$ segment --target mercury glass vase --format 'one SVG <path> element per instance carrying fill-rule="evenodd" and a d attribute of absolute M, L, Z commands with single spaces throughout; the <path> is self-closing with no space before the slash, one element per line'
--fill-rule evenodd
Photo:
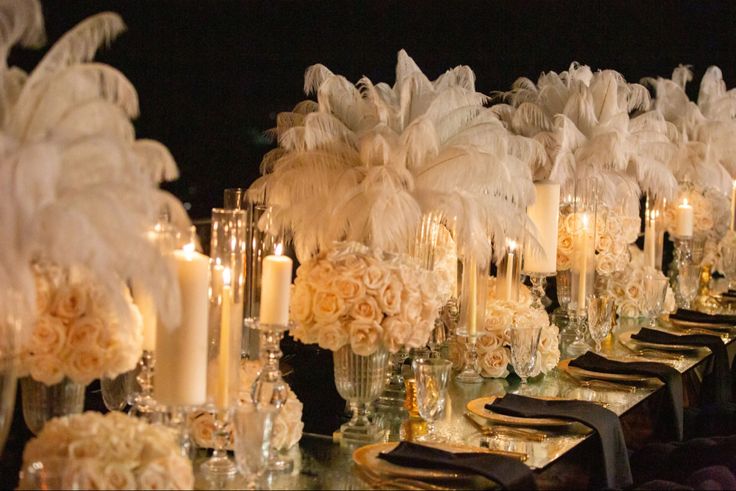
<path fill-rule="evenodd" d="M 20 380 L 22 399 L 22 407 L 24 419 L 27 426 L 34 434 L 38 434 L 46 422 L 52 418 L 81 413 L 84 405 L 85 385 L 79 384 L 66 377 L 60 382 L 50 386 L 29 377 L 25 377 Z"/>
<path fill-rule="evenodd" d="M 21 318 L 19 310 L 21 299 L 17 292 L 5 291 L 0 293 L 0 333 L 0 454 L 1 456 L 10 428 L 15 404 L 17 381 L 17 357 L 19 350 L 19 340 L 21 324 Z"/>
<path fill-rule="evenodd" d="M 347 401 L 352 411 L 352 419 L 341 426 L 341 444 L 346 445 L 369 443 L 383 439 L 384 431 L 368 419 L 367 411 L 368 405 L 381 394 L 386 380 L 385 376 L 388 360 L 388 352 L 382 347 L 369 356 L 362 356 L 354 353 L 350 345 L 346 345 L 333 353 L 335 382 L 338 393 Z"/>

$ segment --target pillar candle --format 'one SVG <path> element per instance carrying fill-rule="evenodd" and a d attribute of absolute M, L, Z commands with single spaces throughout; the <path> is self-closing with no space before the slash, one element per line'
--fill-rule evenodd
<path fill-rule="evenodd" d="M 645 265 L 651 267 L 655 267 L 656 261 L 656 222 L 654 210 L 648 210 L 647 213 L 645 225 L 645 238 L 644 242 L 645 256 Z"/>
<path fill-rule="evenodd" d="M 143 327 L 143 349 L 149 351 L 155 351 L 157 322 L 157 313 L 154 301 L 150 293 L 144 288 L 138 285 L 134 285 L 132 291 L 134 302 L 140 311 Z"/>
<path fill-rule="evenodd" d="M 560 185 L 547 181 L 534 183 L 536 195 L 535 203 L 527 209 L 527 215 L 537 229 L 538 234 L 537 239 L 542 248 L 542 253 L 533 254 L 528 240 L 524 250 L 524 271 L 531 273 L 539 273 L 552 274 L 556 272 L 559 209 L 560 205 Z"/>
<path fill-rule="evenodd" d="M 222 273 L 223 283 L 221 299 L 220 333 L 219 342 L 218 369 L 217 388 L 215 396 L 215 402 L 218 409 L 226 409 L 229 405 L 230 368 L 231 330 L 232 291 L 229 268 L 225 268 Z"/>
<path fill-rule="evenodd" d="M 676 219 L 675 235 L 679 237 L 691 237 L 693 234 L 693 224 L 694 218 L 692 205 L 691 207 L 686 198 L 677 208 Z"/>
<path fill-rule="evenodd" d="M 209 269 L 209 258 L 196 252 L 192 243 L 183 250 L 174 251 L 173 257 L 176 266 L 181 297 L 182 314 L 179 326 L 167 326 L 160 322 L 157 329 L 156 373 L 154 379 L 154 397 L 160 403 L 167 406 L 192 406 L 204 404 L 206 400 L 207 358 L 207 344 Z"/>
<path fill-rule="evenodd" d="M 292 275 L 292 260 L 288 257 L 281 255 L 281 245 L 276 248 L 276 254 L 265 257 L 262 264 L 261 299 L 260 312 L 260 323 L 287 326 L 289 319 L 289 312 L 290 290 Z"/>

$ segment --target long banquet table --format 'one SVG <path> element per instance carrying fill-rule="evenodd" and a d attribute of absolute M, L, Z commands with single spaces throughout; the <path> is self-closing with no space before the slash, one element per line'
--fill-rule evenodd
<path fill-rule="evenodd" d="M 436 423 L 437 431 L 442 438 L 452 443 L 475 446 L 483 445 L 493 449 L 527 454 L 526 462 L 534 471 L 540 488 L 577 488 L 589 486 L 596 472 L 595 464 L 586 459 L 591 430 L 577 422 L 560 432 L 546 430 L 544 441 L 534 441 L 514 435 L 499 435 L 484 437 L 475 425 L 465 416 L 467 402 L 480 397 L 501 396 L 508 392 L 531 396 L 596 401 L 613 411 L 621 418 L 628 443 L 636 439 L 635 430 L 642 415 L 651 409 L 647 403 L 657 404 L 657 397 L 664 385 L 660 383 L 638 386 L 631 392 L 623 385 L 619 391 L 609 387 L 592 386 L 571 377 L 559 367 L 545 375 L 531 379 L 526 386 L 499 379 L 489 379 L 480 384 L 460 384 L 452 380 L 448 393 L 449 401 L 442 419 Z M 334 441 L 333 436 L 305 433 L 298 447 L 293 448 L 289 454 L 295 464 L 292 473 L 268 474 L 265 480 L 272 489 L 363 489 L 373 487 L 391 487 L 391 479 L 378 481 L 359 472 L 352 460 L 354 448 L 342 447 Z M 387 429 L 389 442 L 411 437 L 412 427 L 403 410 L 379 408 L 375 414 Z M 707 348 L 698 350 L 672 362 L 672 366 L 691 378 L 697 378 L 699 369 L 711 355 Z M 619 326 L 604 344 L 603 353 L 618 358 L 632 358 L 632 352 L 616 341 L 616 337 L 627 330 L 638 330 L 638 326 Z M 225 488 L 236 489 L 244 485 L 240 479 L 225 481 L 208 481 L 198 475 L 196 487 L 203 489 Z M 488 485 L 479 480 L 458 483 L 446 482 L 435 483 L 439 486 L 462 487 Z M 736 334 L 730 331 L 722 336 L 731 353 L 735 347 Z M 631 425 L 627 424 L 629 414 L 634 421 Z M 482 419 L 475 417 L 476 423 L 485 424 Z"/>

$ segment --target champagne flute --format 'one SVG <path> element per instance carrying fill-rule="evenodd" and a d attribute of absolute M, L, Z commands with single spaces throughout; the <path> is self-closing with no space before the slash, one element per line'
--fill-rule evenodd
<path fill-rule="evenodd" d="M 268 466 L 274 420 L 276 415 L 276 409 L 272 406 L 256 404 L 250 401 L 242 401 L 235 407 L 233 422 L 235 460 L 238 470 L 246 480 L 246 489 L 258 489 L 260 479 Z"/>
<path fill-rule="evenodd" d="M 643 291 L 646 304 L 646 322 L 645 327 L 653 328 L 656 327 L 656 318 L 661 314 L 666 294 L 668 283 L 667 278 L 654 274 L 646 274 L 643 279 Z"/>

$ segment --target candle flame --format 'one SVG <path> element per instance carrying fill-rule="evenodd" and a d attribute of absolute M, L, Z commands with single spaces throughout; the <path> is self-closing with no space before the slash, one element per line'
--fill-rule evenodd
<path fill-rule="evenodd" d="M 192 242 L 188 242 L 182 246 L 182 250 L 187 253 L 191 253 L 195 252 L 196 248 L 195 244 Z"/>
<path fill-rule="evenodd" d="M 581 216 L 582 225 L 584 229 L 587 229 L 588 225 L 589 218 L 587 213 L 583 213 Z"/>
<path fill-rule="evenodd" d="M 223 285 L 226 286 L 230 286 L 231 282 L 231 272 L 230 268 L 225 267 L 222 274 L 223 281 Z"/>
<path fill-rule="evenodd" d="M 515 251 L 518 246 L 517 242 L 509 239 L 508 241 L 507 239 L 507 247 L 509 251 L 510 252 L 511 252 Z"/>
<path fill-rule="evenodd" d="M 283 254 L 283 244 L 279 243 L 275 246 L 275 255 L 280 256 Z"/>
<path fill-rule="evenodd" d="M 682 204 L 683 207 L 687 207 L 688 205 L 688 199 L 685 197 Z"/>

